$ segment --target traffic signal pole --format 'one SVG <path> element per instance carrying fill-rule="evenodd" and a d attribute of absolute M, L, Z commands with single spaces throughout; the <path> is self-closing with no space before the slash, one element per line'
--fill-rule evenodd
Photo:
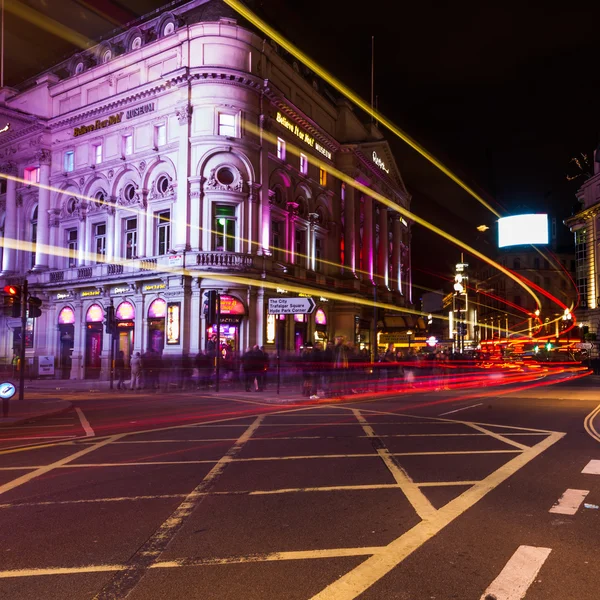
<path fill-rule="evenodd" d="M 19 401 L 23 401 L 24 397 L 25 365 L 26 332 L 27 320 L 27 308 L 28 286 L 27 278 L 23 282 L 21 286 L 21 299 L 20 297 L 21 305 L 21 336 L 19 354 Z"/>

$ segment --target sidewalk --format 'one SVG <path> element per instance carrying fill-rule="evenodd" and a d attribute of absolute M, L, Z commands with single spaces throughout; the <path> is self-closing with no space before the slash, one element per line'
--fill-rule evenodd
<path fill-rule="evenodd" d="M 61 413 L 69 410 L 72 406 L 71 402 L 57 398 L 33 399 L 26 399 L 21 402 L 17 399 L 13 398 L 10 400 L 8 417 L 2 417 L 3 412 L 0 408 L 0 428 L 5 426 L 18 425 L 27 422 L 41 420 Z"/>

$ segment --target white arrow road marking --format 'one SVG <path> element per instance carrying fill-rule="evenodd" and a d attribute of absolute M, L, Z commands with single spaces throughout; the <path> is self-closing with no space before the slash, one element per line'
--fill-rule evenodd
<path fill-rule="evenodd" d="M 497 577 L 481 596 L 480 600 L 520 600 L 524 598 L 528 589 L 552 550 L 548 548 L 525 546 L 520 546 Z"/>
<path fill-rule="evenodd" d="M 576 513 L 584 499 L 589 494 L 588 490 L 567 489 L 556 503 L 552 507 L 549 511 L 551 513 L 573 515 Z"/>
<path fill-rule="evenodd" d="M 600 460 L 590 460 L 588 464 L 586 466 L 582 471 L 583 474 L 589 474 L 600 475 Z"/>

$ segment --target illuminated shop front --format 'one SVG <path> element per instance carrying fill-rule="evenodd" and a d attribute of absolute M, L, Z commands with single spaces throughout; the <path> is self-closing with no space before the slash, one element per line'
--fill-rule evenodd
<path fill-rule="evenodd" d="M 58 367 L 61 379 L 69 379 L 72 365 L 72 356 L 74 344 L 75 326 L 75 314 L 73 310 L 70 306 L 65 306 L 60 310 L 58 318 L 59 344 L 58 363 Z"/>
<path fill-rule="evenodd" d="M 128 366 L 130 357 L 133 353 L 134 341 L 135 313 L 135 309 L 132 303 L 128 301 L 123 301 L 116 307 L 115 314 L 116 326 L 118 338 L 117 347 L 117 351 L 123 351 L 126 365 Z"/>
<path fill-rule="evenodd" d="M 101 369 L 101 360 L 104 312 L 103 308 L 98 304 L 92 304 L 88 309 L 86 313 L 86 332 L 85 355 L 85 378 L 90 378 L 95 379 L 99 378 Z"/>
<path fill-rule="evenodd" d="M 220 337 L 221 343 L 225 342 L 234 352 L 246 350 L 240 348 L 240 329 L 242 324 L 242 320 L 246 314 L 246 309 L 244 303 L 239 299 L 233 296 L 221 294 L 220 297 L 220 309 L 221 313 L 220 322 Z M 212 335 L 216 334 L 216 323 L 212 324 L 207 324 L 206 340 L 210 340 Z M 208 308 L 207 302 L 204 302 L 204 309 L 206 315 Z"/>
<path fill-rule="evenodd" d="M 152 350 L 160 354 L 162 354 L 165 343 L 165 323 L 167 311 L 167 302 L 163 299 L 157 297 L 150 305 L 148 309 L 148 350 Z"/>
<path fill-rule="evenodd" d="M 320 343 L 324 346 L 326 345 L 328 340 L 327 331 L 327 316 L 323 308 L 320 307 L 315 310 L 314 316 L 314 322 L 315 326 L 314 335 L 314 343 Z"/>

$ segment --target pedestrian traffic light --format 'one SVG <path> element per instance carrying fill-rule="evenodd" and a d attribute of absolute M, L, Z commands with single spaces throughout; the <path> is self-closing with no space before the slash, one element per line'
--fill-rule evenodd
<path fill-rule="evenodd" d="M 217 314 L 219 298 L 219 293 L 215 290 L 211 290 L 207 292 L 208 305 L 207 316 L 207 323 L 211 324 L 215 324 L 217 321 Z"/>
<path fill-rule="evenodd" d="M 21 287 L 14 285 L 8 285 L 3 288 L 4 292 L 10 300 L 10 302 L 5 301 L 5 306 L 8 313 L 8 308 L 10 305 L 10 313 L 6 316 L 11 316 L 16 318 L 21 317 Z"/>
<path fill-rule="evenodd" d="M 545 345 L 547 351 L 551 351 L 553 347 L 553 344 L 550 342 L 549 342 Z"/>
<path fill-rule="evenodd" d="M 114 335 L 115 329 L 115 323 L 114 306 L 109 305 L 106 310 L 105 330 L 107 334 Z"/>
<path fill-rule="evenodd" d="M 28 300 L 28 318 L 37 318 L 41 316 L 42 312 L 40 308 L 42 304 L 42 300 L 38 297 L 30 296 Z"/>

